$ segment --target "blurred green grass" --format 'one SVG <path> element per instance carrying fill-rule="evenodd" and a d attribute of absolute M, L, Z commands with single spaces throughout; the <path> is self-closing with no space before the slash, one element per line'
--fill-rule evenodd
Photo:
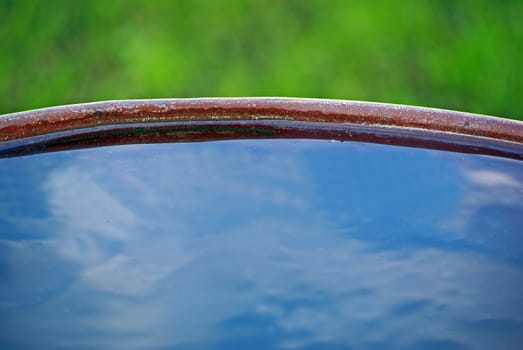
<path fill-rule="evenodd" d="M 523 119 L 523 0 L 491 0 L 430 1 L 424 0 L 386 1 L 316 0 L 197 1 L 69 0 L 0 0 L 0 114 L 47 106 L 112 99 L 220 96 L 288 96 L 351 99 L 429 106 Z"/>

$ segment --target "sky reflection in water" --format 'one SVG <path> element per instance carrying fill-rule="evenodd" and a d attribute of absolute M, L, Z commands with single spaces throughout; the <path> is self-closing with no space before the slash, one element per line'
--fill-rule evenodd
<path fill-rule="evenodd" d="M 81 349 L 355 349 L 518 349 L 523 341 L 523 163 L 487 157 L 375 145 L 316 141 L 234 141 L 208 143 L 122 146 L 0 160 L 0 348 Z"/>

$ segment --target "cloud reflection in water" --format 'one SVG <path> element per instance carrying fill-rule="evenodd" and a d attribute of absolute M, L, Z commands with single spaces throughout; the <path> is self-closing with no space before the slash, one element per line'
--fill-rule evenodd
<path fill-rule="evenodd" d="M 46 348 L 173 349 L 209 349 L 214 348 L 335 349 L 489 349 L 499 345 L 515 350 L 523 341 L 523 266 L 505 257 L 517 254 L 516 246 L 484 251 L 471 228 L 489 202 L 470 204 L 479 188 L 499 186 L 522 192 L 516 175 L 481 168 L 484 157 L 466 156 L 474 167 L 462 168 L 458 155 L 431 151 L 343 143 L 238 141 L 216 143 L 133 146 L 71 152 L 48 173 L 42 183 L 23 184 L 23 174 L 18 174 L 21 188 L 39 187 L 45 190 L 48 213 L 39 240 L 1 240 L 0 277 L 0 345 Z M 521 232 L 512 222 L 523 213 L 517 194 L 515 200 L 502 202 L 512 210 L 504 229 L 510 231 L 511 244 L 522 243 Z M 521 172 L 522 165 L 514 162 L 510 164 Z"/>

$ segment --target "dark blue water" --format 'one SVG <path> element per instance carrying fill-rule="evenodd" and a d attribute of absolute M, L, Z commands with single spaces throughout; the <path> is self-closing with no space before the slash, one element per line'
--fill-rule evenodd
<path fill-rule="evenodd" d="M 523 163 L 490 157 L 376 145 L 317 141 L 234 141 L 226 142 L 124 146 L 47 154 L 0 160 L 0 349 L 470 349 L 521 349 L 523 342 Z"/>

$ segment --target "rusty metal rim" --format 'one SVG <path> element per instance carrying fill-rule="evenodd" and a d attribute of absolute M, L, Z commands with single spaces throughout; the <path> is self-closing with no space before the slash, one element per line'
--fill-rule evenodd
<path fill-rule="evenodd" d="M 463 152 L 488 154 L 523 159 L 523 122 L 469 113 L 421 107 L 354 101 L 290 98 L 198 98 L 189 99 L 123 100 L 61 106 L 16 113 L 0 116 L 0 145 L 22 144 L 26 141 L 30 144 L 47 142 L 46 151 L 54 150 L 48 147 L 51 140 L 60 140 L 67 149 L 126 143 L 192 141 L 238 138 L 316 138 L 323 139 L 335 136 L 339 139 L 383 143 L 452 150 Z M 127 126 L 127 131 L 143 127 L 149 130 L 158 123 L 171 130 L 178 128 L 177 134 L 168 136 L 151 133 L 114 136 L 114 130 Z M 195 132 L 181 132 L 180 126 L 188 124 L 211 123 L 214 129 L 205 128 Z M 260 124 L 267 132 L 255 135 L 241 128 L 248 123 Z M 88 134 L 92 142 L 79 141 L 75 135 Z M 355 132 L 350 138 L 339 132 L 340 128 Z M 226 122 L 231 132 L 226 133 L 217 126 Z"/>

